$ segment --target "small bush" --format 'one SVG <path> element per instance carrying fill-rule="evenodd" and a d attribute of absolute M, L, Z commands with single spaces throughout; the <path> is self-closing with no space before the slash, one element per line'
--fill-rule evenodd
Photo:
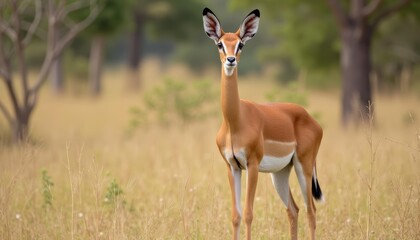
<path fill-rule="evenodd" d="M 302 106 L 307 107 L 308 105 L 308 100 L 307 96 L 304 91 L 299 89 L 297 82 L 292 82 L 287 85 L 285 90 L 282 91 L 276 88 L 268 92 L 267 92 L 265 96 L 268 101 L 273 102 L 289 102 L 298 104 Z"/>
<path fill-rule="evenodd" d="M 104 201 L 108 204 L 116 204 L 117 202 L 121 202 L 124 204 L 125 202 L 122 198 L 121 200 L 121 196 L 123 193 L 123 191 L 119 184 L 117 183 L 115 179 L 112 179 L 108 187 L 106 192 Z"/>
<path fill-rule="evenodd" d="M 277 89 L 279 88 L 275 88 L 270 91 L 266 93 L 266 99 L 270 102 L 287 102 L 294 103 L 300 105 L 304 107 L 308 107 L 309 105 L 309 101 L 307 96 L 304 90 L 299 89 L 298 84 L 297 82 L 291 82 L 282 90 Z M 322 122 L 322 116 L 321 112 L 313 111 L 309 114 L 322 125 L 324 125 Z"/>
<path fill-rule="evenodd" d="M 42 205 L 44 209 L 51 207 L 52 207 L 52 203 L 53 199 L 52 192 L 51 190 L 54 185 L 54 184 L 46 169 L 44 169 L 41 171 L 42 179 L 41 178 L 42 186 L 42 191 L 43 201 L 43 205 Z"/>
<path fill-rule="evenodd" d="M 191 82 L 180 81 L 167 78 L 163 82 L 146 93 L 143 100 L 144 104 L 144 108 L 135 107 L 130 110 L 133 117 L 130 123 L 131 127 L 136 127 L 140 125 L 144 125 L 151 121 L 154 121 L 164 125 L 170 125 L 170 123 L 178 121 L 185 123 L 204 119 L 215 114 L 215 105 L 213 104 L 217 94 L 210 81 L 202 80 Z"/>

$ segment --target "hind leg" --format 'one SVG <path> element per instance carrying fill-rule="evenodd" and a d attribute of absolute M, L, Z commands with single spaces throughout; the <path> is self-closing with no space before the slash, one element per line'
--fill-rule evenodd
<path fill-rule="evenodd" d="M 309 229 L 310 239 L 315 239 L 316 219 L 316 210 L 314 202 L 312 196 L 312 182 L 313 164 L 309 164 L 307 163 L 312 163 L 310 155 L 305 155 L 301 157 L 301 161 L 296 155 L 293 161 L 294 166 L 296 174 L 298 178 L 299 184 L 301 188 L 304 199 L 307 212 L 307 216 L 309 225 Z M 301 164 L 305 162 L 306 164 Z"/>
<path fill-rule="evenodd" d="M 294 200 L 290 190 L 289 183 L 289 177 L 292 165 L 291 163 L 280 171 L 275 173 L 271 173 L 273 184 L 278 194 L 286 207 L 290 226 L 289 231 L 292 240 L 297 240 L 298 214 L 299 210 Z"/>

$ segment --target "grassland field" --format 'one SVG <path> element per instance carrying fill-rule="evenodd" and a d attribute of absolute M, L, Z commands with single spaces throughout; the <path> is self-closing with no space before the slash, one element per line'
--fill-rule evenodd
<path fill-rule="evenodd" d="M 4 140 L 7 127 L 4 117 L 0 117 L 0 132 L 3 136 L 0 145 L 0 239 L 230 239 L 232 233 L 230 216 L 231 200 L 225 165 L 216 147 L 215 138 L 221 119 L 220 115 L 183 125 L 162 126 L 155 124 L 129 131 L 130 107 L 141 105 L 141 94 L 127 94 L 124 90 L 124 71 L 117 69 L 105 71 L 103 95 L 97 98 L 77 94 L 70 90 L 60 96 L 54 95 L 48 87 L 44 88 L 31 122 L 31 143 L 14 146 Z M 306 90 L 310 112 L 317 112 L 325 133 L 317 159 L 318 178 L 326 199 L 325 203 L 317 205 L 317 239 L 420 239 L 420 98 L 418 93 L 386 95 L 375 94 L 374 126 L 352 127 L 344 130 L 339 126 L 340 104 L 339 91 Z M 253 235 L 254 239 L 288 239 L 288 224 L 286 211 L 272 185 L 270 174 L 260 174 L 254 208 Z M 171 67 L 163 72 L 153 61 L 145 64 L 142 74 L 144 92 L 167 75 L 191 81 L 196 78 L 214 79 L 214 88 L 219 89 L 219 71 L 210 71 L 203 76 L 194 76 L 186 68 Z M 273 88 L 274 81 L 251 75 L 240 80 L 240 96 L 263 103 L 265 93 Z M 304 204 L 293 170 L 291 176 L 291 189 L 300 208 L 298 232 L 301 239 L 308 239 L 308 230 Z M 5 90 L 0 87 L 0 97 L 5 99 Z M 244 238 L 244 223 L 240 234 Z"/>

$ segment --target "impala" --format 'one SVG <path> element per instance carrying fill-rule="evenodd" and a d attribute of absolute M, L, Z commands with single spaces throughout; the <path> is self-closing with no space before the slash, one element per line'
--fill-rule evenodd
<path fill-rule="evenodd" d="M 209 38 L 213 40 L 218 48 L 222 65 L 221 84 L 221 107 L 223 115 L 223 121 L 218 133 L 216 140 L 219 150 L 227 165 L 228 177 L 232 195 L 232 213 L 233 239 L 239 239 L 239 229 L 242 217 L 241 202 L 241 178 L 242 170 L 246 170 L 246 196 L 244 212 L 244 219 L 246 226 L 246 238 L 251 240 L 251 226 L 253 218 L 253 206 L 259 172 L 271 173 L 273 185 L 286 208 L 290 225 L 290 233 L 291 239 L 297 239 L 298 208 L 291 193 L 289 185 L 289 177 L 292 166 L 294 167 L 303 195 L 309 223 L 309 231 L 311 239 L 315 239 L 316 218 L 315 214 L 316 210 L 313 198 L 317 200 L 324 199 L 316 176 L 316 158 L 322 137 L 322 128 L 302 107 L 291 103 L 281 103 L 259 104 L 239 98 L 237 66 L 239 62 L 241 52 L 246 42 L 255 36 L 259 26 L 260 12 L 256 9 L 246 16 L 236 33 L 227 33 L 223 31 L 216 15 L 207 7 L 203 11 L 204 29 Z"/>

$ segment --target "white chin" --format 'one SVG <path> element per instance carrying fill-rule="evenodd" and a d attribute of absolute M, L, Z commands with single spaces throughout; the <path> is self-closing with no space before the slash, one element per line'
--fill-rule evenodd
<path fill-rule="evenodd" d="M 229 66 L 225 64 L 224 67 L 225 75 L 230 76 L 233 74 L 234 70 L 236 67 L 236 65 L 232 66 Z"/>

